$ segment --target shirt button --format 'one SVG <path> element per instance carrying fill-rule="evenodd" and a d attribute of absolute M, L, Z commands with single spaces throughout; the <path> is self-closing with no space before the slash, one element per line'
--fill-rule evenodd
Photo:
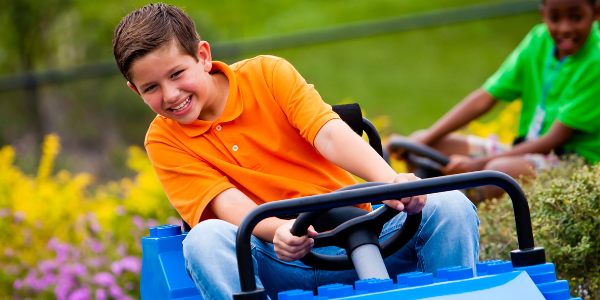
<path fill-rule="evenodd" d="M 232 148 L 233 151 L 238 151 L 238 146 L 236 145 L 235 144 Z"/>
<path fill-rule="evenodd" d="M 217 131 L 219 131 L 223 128 L 222 127 L 221 125 L 217 125 L 216 128 Z"/>

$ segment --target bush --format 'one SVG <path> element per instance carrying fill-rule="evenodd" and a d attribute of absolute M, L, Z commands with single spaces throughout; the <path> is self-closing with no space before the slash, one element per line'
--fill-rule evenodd
<path fill-rule="evenodd" d="M 148 235 L 147 228 L 166 223 L 180 224 L 176 211 L 171 207 L 144 151 L 135 147 L 129 149 L 128 166 L 138 173 L 134 179 L 127 178 L 102 185 L 93 185 L 93 177 L 88 174 L 72 175 L 63 169 L 53 175 L 53 162 L 60 149 L 59 138 L 54 135 L 48 135 L 43 145 L 43 153 L 37 176 L 26 175 L 14 165 L 14 151 L 8 146 L 0 149 L 0 227 L 4 229 L 0 233 L 0 299 L 123 299 L 139 298 L 139 288 L 141 260 L 141 237 Z"/>
<path fill-rule="evenodd" d="M 600 220 L 598 216 L 600 209 L 600 165 L 589 166 L 580 158 L 573 157 L 566 160 L 561 167 L 552 169 L 539 174 L 537 178 L 523 186 L 528 199 L 531 212 L 533 230 L 536 244 L 545 248 L 547 260 L 555 264 L 558 278 L 569 280 L 572 292 L 585 299 L 600 299 L 599 287 L 600 281 Z M 518 248 L 517 244 L 512 206 L 509 198 L 506 196 L 498 200 L 489 201 L 480 205 L 478 213 L 480 218 L 481 248 L 480 260 L 497 259 L 509 259 L 509 251 Z"/>

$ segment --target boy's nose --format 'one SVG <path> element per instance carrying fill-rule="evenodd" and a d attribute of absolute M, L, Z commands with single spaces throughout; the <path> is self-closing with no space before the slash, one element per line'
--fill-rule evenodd
<path fill-rule="evenodd" d="M 560 22 L 559 21 L 558 28 L 559 33 L 564 34 L 570 34 L 573 30 L 573 25 L 570 21 L 566 20 L 564 20 Z"/>
<path fill-rule="evenodd" d="M 179 95 L 180 95 L 179 89 L 176 88 L 172 86 L 165 86 L 163 90 L 163 98 L 165 102 L 174 103 L 179 99 Z"/>

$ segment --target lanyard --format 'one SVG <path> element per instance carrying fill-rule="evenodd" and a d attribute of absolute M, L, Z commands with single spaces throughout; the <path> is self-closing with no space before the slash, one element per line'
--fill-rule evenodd
<path fill-rule="evenodd" d="M 550 53 L 545 66 L 542 81 L 542 86 L 540 104 L 536 107 L 534 115 L 527 134 L 526 140 L 536 140 L 540 135 L 543 125 L 545 117 L 545 107 L 548 94 L 557 78 L 561 68 L 570 58 L 569 56 L 565 57 L 557 62 L 557 64 L 552 68 L 553 59 L 557 50 L 555 45 L 553 49 Z"/>

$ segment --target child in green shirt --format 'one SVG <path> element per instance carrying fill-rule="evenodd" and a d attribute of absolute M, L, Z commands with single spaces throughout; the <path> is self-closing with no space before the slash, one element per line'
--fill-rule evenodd
<path fill-rule="evenodd" d="M 557 164 L 559 158 L 551 152 L 559 154 L 566 152 L 579 154 L 592 163 L 600 161 L 600 63 L 600 38 L 598 23 L 594 21 L 600 14 L 600 9 L 595 0 L 544 0 L 540 6 L 540 13 L 544 23 L 534 27 L 520 44 L 509 56 L 497 72 L 490 77 L 481 88 L 473 92 L 427 130 L 415 132 L 409 140 L 431 146 L 450 156 L 450 163 L 440 170 L 446 174 L 452 174 L 482 170 L 495 170 L 504 172 L 516 178 L 522 175 L 534 175 L 535 171 Z M 519 126 L 519 138 L 513 147 L 501 144 L 493 140 L 452 133 L 490 110 L 499 101 L 513 101 L 521 98 L 523 105 Z M 498 197 L 501 193 L 498 188 L 485 188 L 484 198 Z M 401 137 L 391 136 L 391 141 Z M 396 152 L 392 156 L 401 154 Z"/>

